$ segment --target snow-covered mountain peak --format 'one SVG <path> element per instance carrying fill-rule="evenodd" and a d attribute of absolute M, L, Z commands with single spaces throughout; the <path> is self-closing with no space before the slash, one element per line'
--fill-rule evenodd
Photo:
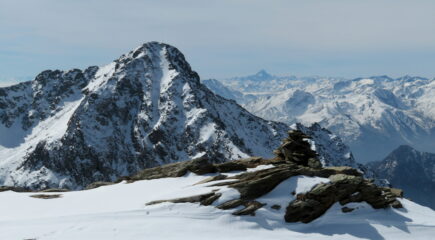
<path fill-rule="evenodd" d="M 117 177 L 130 174 L 147 167 L 168 163 L 182 161 L 206 155 L 216 162 L 222 162 L 252 155 L 269 156 L 289 129 L 288 125 L 264 120 L 251 114 L 234 102 L 216 95 L 200 83 L 198 74 L 192 70 L 181 52 L 174 47 L 162 43 L 153 42 L 144 44 L 109 64 L 102 67 L 91 67 L 83 71 L 78 69 L 67 71 L 44 71 L 33 81 L 18 85 L 0 89 L 0 185 L 11 185 L 38 188 L 56 187 L 79 188 L 93 181 L 112 180 Z"/>
<path fill-rule="evenodd" d="M 187 80 L 199 85 L 199 77 L 197 73 L 193 71 L 182 53 L 176 48 L 167 44 L 156 42 L 148 42 L 138 47 L 134 50 L 122 56 L 113 62 L 107 70 L 112 71 L 112 75 L 116 75 L 117 73 L 134 72 L 138 75 L 142 75 L 143 78 L 135 78 L 139 80 L 146 80 L 151 78 L 158 81 L 161 81 L 161 84 L 166 85 L 170 84 L 173 81 Z"/>

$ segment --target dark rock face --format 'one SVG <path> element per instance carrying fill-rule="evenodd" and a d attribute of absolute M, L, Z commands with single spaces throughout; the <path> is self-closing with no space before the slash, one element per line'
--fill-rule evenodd
<path fill-rule="evenodd" d="M 92 183 L 85 188 L 87 190 L 97 188 L 102 186 L 106 186 L 114 184 L 115 183 L 109 182 L 96 182 Z"/>
<path fill-rule="evenodd" d="M 24 130 L 28 130 L 39 122 L 51 116 L 59 110 L 63 101 L 77 98 L 82 88 L 86 86 L 93 77 L 99 67 L 90 67 L 84 71 L 77 69 L 70 70 L 65 72 L 57 70 L 54 71 L 48 70 L 41 73 L 31 82 L 26 82 L 13 86 L 1 89 L 3 93 L 0 97 L 0 122 L 7 127 L 11 126 L 16 122 L 21 123 Z"/>
<path fill-rule="evenodd" d="M 200 158 L 183 162 L 164 165 L 158 167 L 145 169 L 130 177 L 122 178 L 119 180 L 123 180 L 125 179 L 129 181 L 147 180 L 170 177 L 180 177 L 185 175 L 189 171 L 198 174 L 203 174 L 212 173 L 216 172 L 216 168 L 207 157 L 202 157 Z"/>
<path fill-rule="evenodd" d="M 252 172 L 245 173 L 237 176 L 238 181 L 227 185 L 231 187 L 237 189 L 240 193 L 242 199 L 251 200 L 260 197 L 274 189 L 278 184 L 292 176 L 297 175 L 297 171 L 292 170 L 288 167 L 277 167 L 268 169 Z"/>
<path fill-rule="evenodd" d="M 42 199 L 54 199 L 62 197 L 62 195 L 60 194 L 37 194 L 33 195 L 30 195 L 30 197 Z"/>
<path fill-rule="evenodd" d="M 266 205 L 256 201 L 246 201 L 244 203 L 243 202 L 244 208 L 240 210 L 234 212 L 233 215 L 240 216 L 245 215 L 249 215 L 253 216 L 255 215 L 255 211 L 259 209 L 264 206 Z"/>
<path fill-rule="evenodd" d="M 341 209 L 343 213 L 353 212 L 351 211 L 356 210 L 354 208 L 344 207 Z"/>
<path fill-rule="evenodd" d="M 5 186 L 0 186 L 0 192 L 8 191 L 21 192 L 27 192 L 31 190 L 28 189 L 19 187 Z"/>
<path fill-rule="evenodd" d="M 391 153 L 383 160 L 379 162 L 374 162 L 367 165 L 377 174 L 379 178 L 384 178 L 388 180 L 393 187 L 397 187 L 403 189 L 405 192 L 405 196 L 418 203 L 435 209 L 435 154 L 431 153 L 420 152 L 409 146 L 403 145 L 398 148 Z"/>
<path fill-rule="evenodd" d="M 166 200 L 162 200 L 154 201 L 148 203 L 145 205 L 152 205 L 161 203 L 165 202 L 180 203 L 195 203 L 199 202 L 202 205 L 207 206 L 211 204 L 221 196 L 221 194 L 212 192 L 210 193 L 204 194 L 186 197 Z"/>

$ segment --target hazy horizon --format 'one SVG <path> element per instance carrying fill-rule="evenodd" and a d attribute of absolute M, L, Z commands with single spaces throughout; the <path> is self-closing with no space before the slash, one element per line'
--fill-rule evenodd
<path fill-rule="evenodd" d="M 416 75 L 429 78 L 435 77 L 435 33 L 432 29 L 435 24 L 435 2 L 426 0 L 416 1 L 393 0 L 375 1 L 312 0 L 303 2 L 276 0 L 276 4 L 259 0 L 209 1 L 190 0 L 181 2 L 128 0 L 123 2 L 90 0 L 66 1 L 43 0 L 39 1 L 0 1 L 0 28 L 3 33 L 0 37 L 0 85 L 30 78 L 47 69 L 61 69 L 84 68 L 91 65 L 104 65 L 145 42 L 158 41 L 174 45 L 182 51 L 191 65 L 203 79 L 212 78 L 218 79 L 255 74 L 261 69 L 277 75 L 311 76 L 315 75 L 350 78 L 384 75 L 395 77 L 406 75 Z"/>

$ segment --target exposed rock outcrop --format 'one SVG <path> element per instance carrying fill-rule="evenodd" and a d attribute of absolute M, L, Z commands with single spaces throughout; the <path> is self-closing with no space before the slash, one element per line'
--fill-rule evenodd
<path fill-rule="evenodd" d="M 285 220 L 288 222 L 296 222 L 300 221 L 306 223 L 310 222 L 324 214 L 334 203 L 338 202 L 342 205 L 352 202 L 360 202 L 364 201 L 371 205 L 374 209 L 385 208 L 392 206 L 396 208 L 401 207 L 396 199 L 403 196 L 396 191 L 388 188 L 379 187 L 361 177 L 343 174 L 336 174 L 329 177 L 331 181 L 328 183 L 322 183 L 317 185 L 307 193 L 297 195 L 296 200 L 292 201 L 286 209 Z"/>
<path fill-rule="evenodd" d="M 149 179 L 172 176 L 173 177 L 181 176 L 190 171 L 197 174 L 216 173 L 217 175 L 207 178 L 196 184 L 206 184 L 210 187 L 218 187 L 225 186 L 237 189 L 241 198 L 229 200 L 216 206 L 218 208 L 223 210 L 234 209 L 233 215 L 255 215 L 255 211 L 267 205 L 257 199 L 272 191 L 278 185 L 289 178 L 297 176 L 304 176 L 329 178 L 329 182 L 317 184 L 307 192 L 296 195 L 293 201 L 289 194 L 289 202 L 284 217 L 286 222 L 299 222 L 308 223 L 324 214 L 331 206 L 337 202 L 344 206 L 342 212 L 349 212 L 354 210 L 344 205 L 353 202 L 366 202 L 375 209 L 391 207 L 398 208 L 402 207 L 397 198 L 403 197 L 403 192 L 399 189 L 395 189 L 377 186 L 372 180 L 364 179 L 361 172 L 353 168 L 345 166 L 341 167 L 321 167 L 315 151 L 311 149 L 307 141 L 309 137 L 297 130 L 289 131 L 289 136 L 279 148 L 275 151 L 276 157 L 271 159 L 255 158 L 244 159 L 222 164 L 214 164 L 206 158 L 201 158 L 186 162 L 173 164 L 151 169 L 146 169 L 129 180 Z M 163 202 L 199 202 L 203 205 L 209 205 L 221 197 L 218 193 L 213 192 L 206 194 L 177 199 L 155 201 L 147 204 L 155 204 Z M 243 171 L 242 173 L 227 177 L 224 172 Z M 281 209 L 280 205 L 272 205 L 272 209 Z M 258 169 L 248 170 L 260 166 L 264 166 Z M 233 181 L 219 181 L 224 179 Z"/>
<path fill-rule="evenodd" d="M 95 182 L 93 183 L 92 183 L 85 188 L 87 190 L 97 188 L 102 186 L 106 186 L 114 184 L 113 182 Z"/>
<path fill-rule="evenodd" d="M 202 194 L 198 195 L 180 198 L 165 200 L 159 200 L 150 202 L 145 205 L 152 205 L 166 202 L 177 203 L 195 203 L 199 202 L 202 206 L 203 205 L 207 206 L 211 204 L 221 196 L 221 194 L 219 193 L 212 192 L 210 193 Z"/>

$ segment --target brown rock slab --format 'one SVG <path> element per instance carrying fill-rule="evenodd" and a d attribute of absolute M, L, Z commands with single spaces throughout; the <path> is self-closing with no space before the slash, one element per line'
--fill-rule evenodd
<path fill-rule="evenodd" d="M 344 213 L 353 212 L 351 211 L 355 210 L 355 208 L 351 208 L 344 206 L 346 207 L 341 208 L 341 211 Z"/>
<path fill-rule="evenodd" d="M 255 216 L 255 211 L 262 207 L 266 205 L 256 201 L 246 201 L 244 204 L 245 208 L 242 209 L 232 213 L 232 214 L 237 216 L 248 215 Z"/>
<path fill-rule="evenodd" d="M 112 182 L 95 182 L 90 184 L 84 189 L 88 190 L 97 188 L 103 186 L 107 186 L 115 184 Z"/>
<path fill-rule="evenodd" d="M 29 196 L 33 198 L 46 199 L 53 199 L 62 197 L 62 195 L 60 194 L 36 194 L 35 195 L 31 195 Z"/>
<path fill-rule="evenodd" d="M 45 193 L 54 192 L 67 192 L 71 190 L 68 189 L 53 188 L 49 189 L 46 189 L 39 192 L 47 192 Z"/>
<path fill-rule="evenodd" d="M 227 178 L 227 176 L 226 175 L 222 175 L 220 174 L 215 176 L 209 177 L 199 182 L 194 184 L 195 185 L 197 185 L 207 183 L 214 181 L 223 180 Z"/>
<path fill-rule="evenodd" d="M 152 201 L 148 203 L 145 204 L 148 205 L 153 205 L 162 203 L 166 202 L 177 203 L 195 203 L 199 202 L 203 205 L 210 205 L 222 195 L 219 193 L 212 192 L 210 193 L 202 194 L 180 198 L 161 200 Z"/>
<path fill-rule="evenodd" d="M 219 209 L 225 210 L 235 208 L 242 205 L 243 203 L 244 205 L 244 200 L 238 199 L 233 199 L 235 200 L 230 200 L 219 205 L 216 207 Z"/>

